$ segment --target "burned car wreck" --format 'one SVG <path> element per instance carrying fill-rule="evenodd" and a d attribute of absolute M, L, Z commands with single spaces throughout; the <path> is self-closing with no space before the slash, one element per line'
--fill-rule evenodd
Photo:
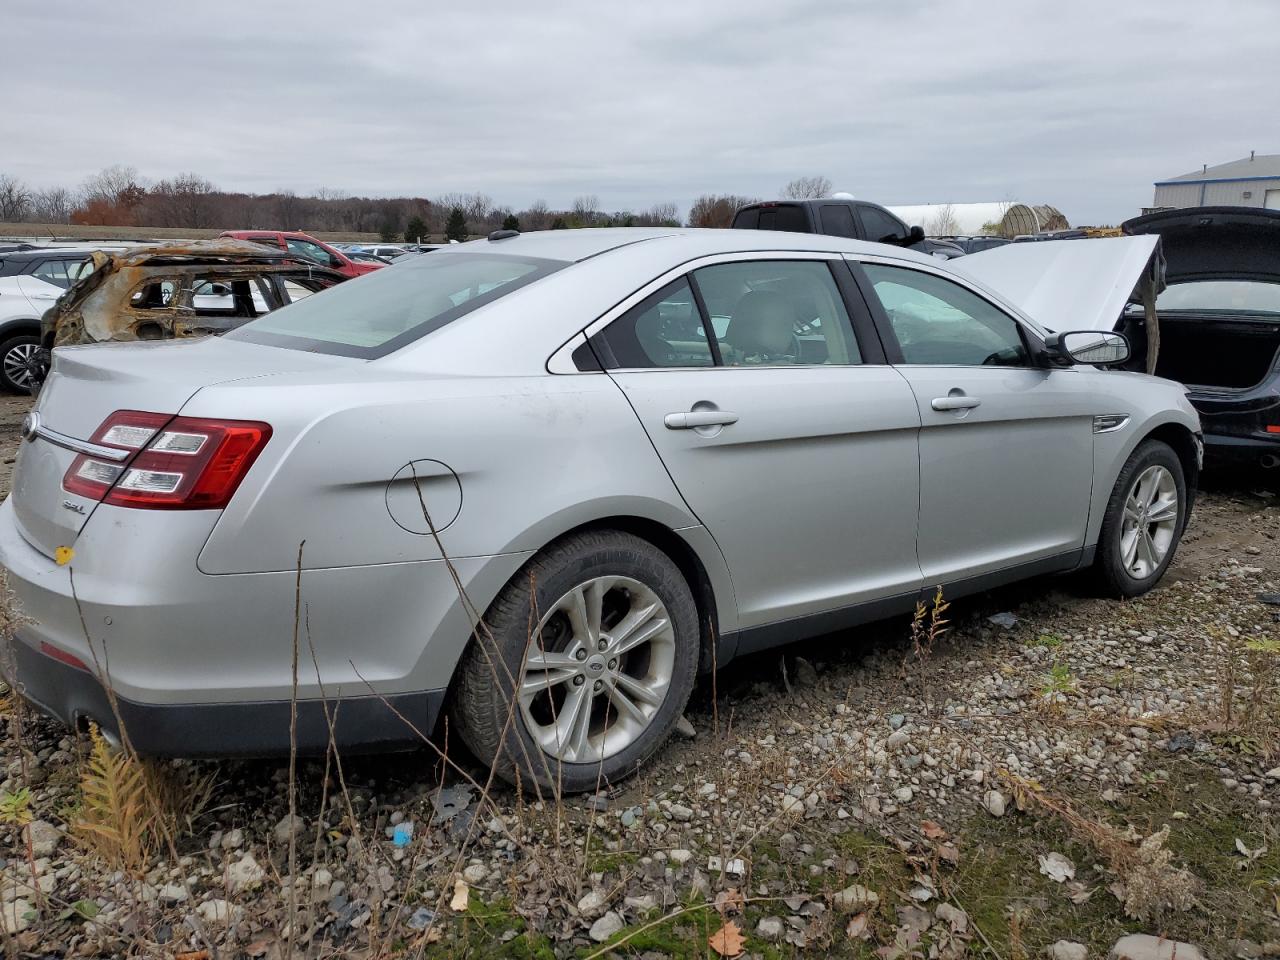
<path fill-rule="evenodd" d="M 113 341 L 133 341 L 196 337 L 224 333 L 264 314 L 348 279 L 336 271 L 292 258 L 285 250 L 278 251 L 248 242 L 223 239 L 129 249 L 118 254 L 95 253 L 93 272 L 69 289 L 42 317 L 41 342 L 46 369 L 48 352 L 55 347 Z"/>

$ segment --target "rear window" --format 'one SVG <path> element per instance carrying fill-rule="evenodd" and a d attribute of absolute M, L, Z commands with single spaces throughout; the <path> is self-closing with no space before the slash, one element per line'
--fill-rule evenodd
<path fill-rule="evenodd" d="M 760 208 L 758 228 L 762 230 L 766 230 L 809 233 L 810 229 L 805 209 L 797 205 L 779 205 L 777 206 Z"/>
<path fill-rule="evenodd" d="M 447 253 L 429 258 L 421 258 L 335 286 L 320 296 L 311 296 L 243 326 L 226 335 L 230 338 L 294 349 L 368 359 L 384 356 L 492 301 L 568 265 L 562 261 L 487 254 Z"/>
<path fill-rule="evenodd" d="M 1280 316 L 1280 283 L 1242 280 L 1216 280 L 1172 284 L 1157 296 L 1156 306 L 1159 311 L 1182 311 L 1259 316 Z"/>

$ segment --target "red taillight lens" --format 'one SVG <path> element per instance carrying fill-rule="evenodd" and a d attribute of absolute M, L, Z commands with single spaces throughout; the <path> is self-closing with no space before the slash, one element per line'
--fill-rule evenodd
<path fill-rule="evenodd" d="M 1276 434 L 1280 434 L 1280 425 L 1267 425 L 1266 432 Z"/>
<path fill-rule="evenodd" d="M 132 456 L 118 463 L 84 454 L 78 455 L 65 474 L 62 486 L 70 492 L 112 505 L 166 509 L 223 509 L 272 434 L 267 423 L 181 417 L 137 411 L 119 411 L 111 415 L 94 434 L 92 442 L 132 452 Z"/>

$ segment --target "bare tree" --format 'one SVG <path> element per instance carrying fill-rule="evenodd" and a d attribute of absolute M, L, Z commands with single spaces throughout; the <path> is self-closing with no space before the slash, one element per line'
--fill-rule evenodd
<path fill-rule="evenodd" d="M 928 235 L 933 237 L 946 236 L 953 236 L 959 233 L 960 228 L 953 204 L 948 203 L 940 206 L 932 216 L 925 228 Z"/>
<path fill-rule="evenodd" d="M 549 225 L 550 221 L 547 203 L 540 199 L 534 201 L 527 209 L 519 214 L 520 220 L 528 230 L 545 230 Z"/>
<path fill-rule="evenodd" d="M 654 205 L 639 218 L 647 225 L 654 226 L 680 226 L 679 209 L 675 202 L 665 202 Z"/>
<path fill-rule="evenodd" d="M 194 173 L 183 173 L 171 180 L 161 180 L 149 190 L 143 217 L 150 225 L 163 226 L 181 226 L 204 228 L 214 225 L 217 189 L 214 184 Z"/>
<path fill-rule="evenodd" d="M 24 220 L 30 209 L 32 201 L 32 196 L 26 185 L 14 177 L 6 174 L 0 174 L 0 222 L 18 222 Z"/>
<path fill-rule="evenodd" d="M 69 222 L 71 213 L 77 203 L 71 191 L 64 187 L 54 187 L 38 191 L 33 195 L 32 202 L 31 216 L 34 222 L 54 224 L 65 224 Z"/>
<path fill-rule="evenodd" d="M 573 217 L 577 220 L 580 225 L 589 226 L 595 222 L 600 199 L 595 195 L 581 195 L 574 199 L 572 210 Z"/>
<path fill-rule="evenodd" d="M 689 225 L 695 227 L 709 227 L 718 228 L 729 227 L 737 210 L 744 206 L 756 201 L 752 198 L 734 195 L 705 195 L 698 198 L 691 207 L 689 215 Z"/>
<path fill-rule="evenodd" d="M 81 187 L 82 203 L 87 204 L 97 200 L 110 204 L 116 204 L 127 192 L 141 188 L 140 178 L 135 167 L 123 165 L 113 165 L 86 179 Z"/>
<path fill-rule="evenodd" d="M 826 176 L 805 176 L 794 179 L 782 188 L 782 197 L 789 199 L 817 199 L 829 197 L 832 191 L 832 182 Z"/>

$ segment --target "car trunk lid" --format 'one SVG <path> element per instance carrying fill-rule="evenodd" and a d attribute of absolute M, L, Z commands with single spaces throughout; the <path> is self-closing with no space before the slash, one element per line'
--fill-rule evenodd
<path fill-rule="evenodd" d="M 217 383 L 356 361 L 210 337 L 206 339 L 110 344 L 55 349 L 53 367 L 26 422 L 14 470 L 11 499 L 18 527 L 25 539 L 44 554 L 54 558 L 58 547 L 70 547 L 96 508 L 98 502 L 67 492 L 62 480 L 81 448 L 110 414 L 118 410 L 137 410 L 176 415 L 198 390 Z"/>

